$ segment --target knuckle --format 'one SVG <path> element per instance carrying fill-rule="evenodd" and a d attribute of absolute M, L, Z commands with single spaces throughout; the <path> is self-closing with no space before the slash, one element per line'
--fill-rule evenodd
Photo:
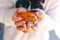
<path fill-rule="evenodd" d="M 15 22 L 15 25 L 17 26 L 21 26 L 26 23 L 23 21 L 18 21 L 20 22 Z"/>

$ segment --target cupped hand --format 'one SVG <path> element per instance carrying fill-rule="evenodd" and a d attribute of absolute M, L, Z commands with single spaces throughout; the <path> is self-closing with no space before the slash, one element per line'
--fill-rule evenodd
<path fill-rule="evenodd" d="M 26 21 L 23 21 L 22 18 L 17 16 L 17 13 L 23 12 L 27 12 L 27 10 L 25 8 L 21 7 L 19 8 L 18 8 L 16 12 L 13 16 L 12 19 L 15 23 L 17 30 L 19 30 L 25 33 L 28 33 L 33 31 L 37 31 L 38 29 L 38 28 L 36 25 L 38 24 L 31 26 L 33 24 L 29 23 L 26 25 Z M 39 19 L 38 23 L 42 20 L 44 16 L 42 16 L 44 15 L 39 12 L 35 12 L 36 15 Z"/>

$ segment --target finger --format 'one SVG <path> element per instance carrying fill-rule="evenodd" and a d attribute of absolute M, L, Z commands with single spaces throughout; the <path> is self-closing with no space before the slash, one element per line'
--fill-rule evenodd
<path fill-rule="evenodd" d="M 26 24 L 23 24 L 24 30 L 28 30 L 25 28 L 27 27 Z"/>
<path fill-rule="evenodd" d="M 21 17 L 17 17 L 16 14 L 12 17 L 13 22 L 14 21 L 19 21 L 23 19 Z"/>
<path fill-rule="evenodd" d="M 22 32 L 27 33 L 31 32 L 30 31 L 30 28 L 32 27 L 30 27 L 25 24 L 23 27 L 24 27 L 24 31 L 23 29 Z"/>
<path fill-rule="evenodd" d="M 19 22 L 15 22 L 16 27 L 17 26 L 21 26 L 26 23 L 25 21 L 21 21 Z"/>
<path fill-rule="evenodd" d="M 36 12 L 36 16 L 41 16 L 42 14 L 40 12 Z"/>
<path fill-rule="evenodd" d="M 27 12 L 27 10 L 25 8 L 21 7 L 17 9 L 17 11 L 18 13 L 23 12 Z"/>
<path fill-rule="evenodd" d="M 16 26 L 17 30 L 21 30 L 22 28 L 22 26 L 17 26 L 17 28 Z"/>
<path fill-rule="evenodd" d="M 28 27 L 25 23 L 23 26 L 24 28 L 23 32 L 26 33 L 30 32 L 29 31 Z"/>
<path fill-rule="evenodd" d="M 24 30 L 23 26 L 19 26 L 18 25 L 17 30 L 21 31 L 25 31 Z"/>
<path fill-rule="evenodd" d="M 31 27 L 33 31 L 37 31 L 38 30 L 36 26 L 33 26 Z"/>
<path fill-rule="evenodd" d="M 27 25 L 27 29 L 30 33 L 32 31 L 32 27 L 31 29 L 32 25 L 28 23 Z"/>
<path fill-rule="evenodd" d="M 36 16 L 40 19 L 43 18 L 43 14 L 39 12 L 36 12 Z"/>
<path fill-rule="evenodd" d="M 40 22 L 44 17 L 44 14 L 40 13 L 41 12 L 36 12 L 36 15 Z"/>

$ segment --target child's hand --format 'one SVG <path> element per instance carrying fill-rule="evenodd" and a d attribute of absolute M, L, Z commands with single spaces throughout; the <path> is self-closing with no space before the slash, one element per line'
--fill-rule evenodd
<path fill-rule="evenodd" d="M 18 8 L 16 12 L 13 16 L 12 19 L 15 23 L 17 29 L 22 31 L 26 31 L 26 24 L 25 23 L 27 22 L 23 21 L 20 21 L 23 19 L 21 17 L 17 17 L 17 13 L 23 12 L 27 12 L 27 10 L 25 8 L 21 7 L 19 8 Z M 23 26 L 23 27 L 20 26 L 24 25 Z"/>
<path fill-rule="evenodd" d="M 12 18 L 15 23 L 17 29 L 25 33 L 29 32 L 27 33 L 38 30 L 38 26 L 37 28 L 36 25 L 33 25 L 32 28 L 30 23 L 29 22 L 26 26 L 26 21 L 22 21 L 22 18 L 17 16 L 17 13 L 22 12 L 27 12 L 26 9 L 22 8 L 20 8 L 16 11 L 18 12 L 12 17 L 14 18 Z M 40 22 L 43 17 L 43 15 L 38 13 L 41 13 L 39 12 L 35 12 L 36 16 L 39 17 Z"/>

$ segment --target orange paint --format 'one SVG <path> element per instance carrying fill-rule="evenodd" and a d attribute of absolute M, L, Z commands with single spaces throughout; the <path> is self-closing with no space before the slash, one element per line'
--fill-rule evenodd
<path fill-rule="evenodd" d="M 19 17 L 22 17 L 22 20 L 25 20 L 27 22 L 34 22 L 38 21 L 37 15 L 36 17 L 35 14 L 32 12 L 20 12 L 22 13 L 17 13 L 18 18 Z"/>
<path fill-rule="evenodd" d="M 22 12 L 18 13 L 17 11 L 17 16 L 22 18 L 22 21 L 26 21 L 26 29 L 28 29 L 24 31 L 24 29 L 23 32 L 28 32 L 29 28 L 27 24 L 30 22 L 32 22 L 34 24 L 33 27 L 37 22 L 42 20 L 42 14 L 39 13 L 37 16 L 35 12 Z M 22 28 L 18 27 L 17 27 L 18 30 Z M 23 26 L 21 27 L 23 28 Z"/>

